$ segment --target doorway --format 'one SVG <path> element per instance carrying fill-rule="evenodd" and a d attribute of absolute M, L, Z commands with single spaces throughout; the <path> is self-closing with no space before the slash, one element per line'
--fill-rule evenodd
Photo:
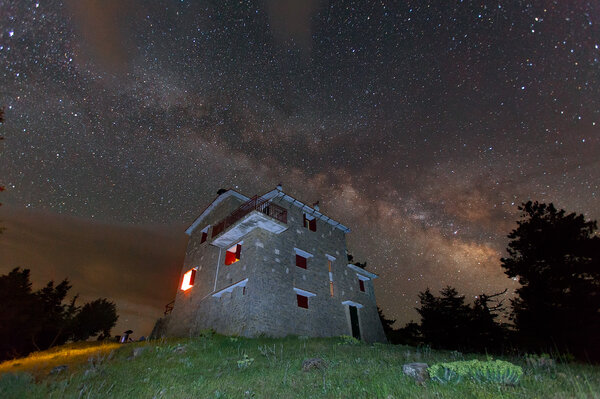
<path fill-rule="evenodd" d="M 352 335 L 355 338 L 359 340 L 361 339 L 360 329 L 358 315 L 358 311 L 356 306 L 349 306 L 350 318 L 351 323 Z"/>

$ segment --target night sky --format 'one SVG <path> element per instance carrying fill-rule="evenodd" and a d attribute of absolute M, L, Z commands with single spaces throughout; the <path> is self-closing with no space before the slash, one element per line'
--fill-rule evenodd
<path fill-rule="evenodd" d="M 186 246 L 185 229 L 215 197 L 219 188 L 233 188 L 249 196 L 264 193 L 282 182 L 284 191 L 306 203 L 320 202 L 322 212 L 352 228 L 347 244 L 356 261 L 367 261 L 369 270 L 380 275 L 375 285 L 379 307 L 403 324 L 416 317 L 417 293 L 430 286 L 435 292 L 449 283 L 472 300 L 475 295 L 518 287 L 500 269 L 509 234 L 519 216 L 517 206 L 530 198 L 600 219 L 600 3 L 596 1 L 415 1 L 341 2 L 276 0 L 268 1 L 50 1 L 0 0 L 0 104 L 5 106 L 5 123 L 0 129 L 0 184 L 7 188 L 0 196 L 0 218 L 6 230 L 0 237 L 0 274 L 17 267 L 30 268 L 36 287 L 50 279 L 69 278 L 84 301 L 103 296 L 116 301 L 121 316 L 114 334 L 131 327 L 137 336 L 147 334 L 166 303 L 173 299 Z"/>

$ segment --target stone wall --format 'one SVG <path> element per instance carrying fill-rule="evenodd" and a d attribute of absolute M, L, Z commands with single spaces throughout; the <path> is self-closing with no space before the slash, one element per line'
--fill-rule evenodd
<path fill-rule="evenodd" d="M 169 325 L 169 335 L 187 336 L 209 327 L 222 334 L 285 336 L 290 334 L 312 336 L 328 336 L 351 335 L 349 308 L 341 302 L 350 300 L 364 306 L 358 310 L 362 338 L 366 341 L 386 341 L 377 312 L 372 281 L 365 281 L 365 292 L 360 291 L 356 272 L 347 267 L 347 257 L 345 233 L 329 224 L 318 220 L 316 232 L 303 227 L 303 213 L 299 208 L 277 198 L 272 201 L 288 210 L 288 229 L 277 235 L 261 229 L 256 229 L 243 237 L 242 252 L 239 261 L 228 266 L 224 265 L 224 250 L 210 245 L 210 239 L 199 245 L 201 226 L 191 235 L 182 275 L 192 267 L 199 266 L 194 287 L 184 292 L 179 290 Z M 294 287 L 317 294 L 309 298 L 309 309 L 298 307 Z M 217 299 L 211 295 L 248 277 L 246 289 L 239 287 Z M 296 266 L 296 248 L 314 255 L 308 259 L 307 270 Z M 228 215 L 227 210 L 238 208 L 232 204 L 216 207 L 213 223 Z M 331 262 L 335 294 L 330 295 L 328 262 L 326 254 L 336 259 Z"/>

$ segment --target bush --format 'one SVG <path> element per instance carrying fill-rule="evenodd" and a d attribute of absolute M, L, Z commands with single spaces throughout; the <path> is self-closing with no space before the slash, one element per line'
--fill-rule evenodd
<path fill-rule="evenodd" d="M 522 368 L 509 362 L 499 360 L 491 361 L 486 361 L 472 360 L 470 361 L 460 361 L 436 364 L 428 368 L 428 371 L 432 380 L 442 383 L 457 383 L 464 379 L 470 379 L 482 383 L 497 383 L 501 384 L 514 385 L 518 383 L 523 373 Z"/>

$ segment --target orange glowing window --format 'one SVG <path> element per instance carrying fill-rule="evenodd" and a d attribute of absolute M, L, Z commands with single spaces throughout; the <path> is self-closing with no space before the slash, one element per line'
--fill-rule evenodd
<path fill-rule="evenodd" d="M 330 288 L 330 296 L 333 297 L 334 295 L 334 288 L 333 281 L 331 281 L 329 282 Z"/>
<path fill-rule="evenodd" d="M 236 244 L 227 250 L 225 256 L 225 265 L 230 265 L 240 260 L 242 246 L 240 244 Z"/>
<path fill-rule="evenodd" d="M 192 287 L 193 287 L 195 279 L 196 272 L 196 268 L 190 270 L 184 274 L 181 286 L 181 290 L 185 291 Z"/>

